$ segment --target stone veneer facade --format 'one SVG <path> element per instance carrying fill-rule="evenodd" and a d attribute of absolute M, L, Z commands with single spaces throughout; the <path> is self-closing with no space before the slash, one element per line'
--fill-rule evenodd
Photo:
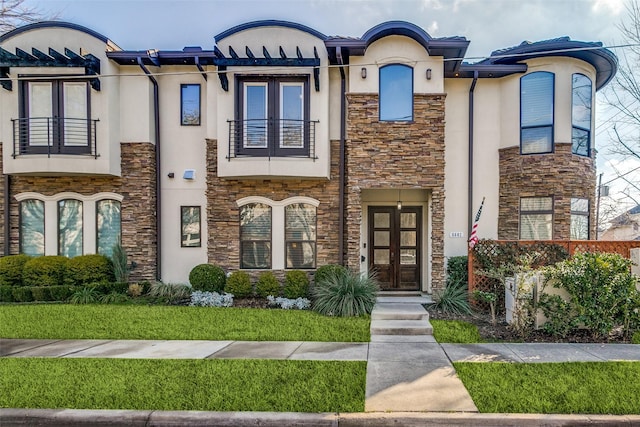
<path fill-rule="evenodd" d="M 519 146 L 501 149 L 499 153 L 500 182 L 499 187 L 500 200 L 499 205 L 498 239 L 505 240 L 519 240 L 519 201 L 521 197 L 536 197 L 553 196 L 553 240 L 569 240 L 571 216 L 570 212 L 571 198 L 589 198 L 589 239 L 595 239 L 595 202 L 596 182 L 595 159 L 572 154 L 570 143 L 555 143 L 555 153 L 521 155 Z"/>
<path fill-rule="evenodd" d="M 360 229 L 363 213 L 362 208 L 361 191 L 367 189 L 420 189 L 429 190 L 431 194 L 431 254 L 430 252 L 432 289 L 443 289 L 445 281 L 444 258 L 444 214 L 445 146 L 445 94 L 414 94 L 413 122 L 379 122 L 378 94 L 374 93 L 348 94 L 346 161 L 347 186 L 346 195 L 346 213 L 347 263 L 350 268 L 358 269 L 360 264 Z M 428 213 L 424 211 L 423 218 L 428 218 Z M 423 242 L 425 250 L 428 242 Z"/>
<path fill-rule="evenodd" d="M 92 176 L 36 176 L 16 175 L 12 176 L 10 193 L 14 195 L 24 192 L 35 192 L 50 196 L 61 192 L 72 191 L 84 195 L 90 195 L 101 192 L 113 192 L 123 196 L 121 208 L 122 243 L 130 260 L 138 265 L 131 272 L 131 280 L 153 280 L 156 276 L 156 223 L 155 219 L 156 185 L 155 145 L 150 143 L 121 143 L 121 177 L 96 175 Z M 19 204 L 13 199 L 10 206 L 11 218 L 11 254 L 19 253 Z"/>
<path fill-rule="evenodd" d="M 249 178 L 237 179 L 219 178 L 217 172 L 217 140 L 207 140 L 207 185 L 206 196 L 207 200 L 208 252 L 208 262 L 222 267 L 227 271 L 238 270 L 240 265 L 239 232 L 240 228 L 238 199 L 251 196 L 261 196 L 277 201 L 296 196 L 305 196 L 320 201 L 317 209 L 316 250 L 316 266 L 339 263 L 338 251 L 339 207 L 339 141 L 331 141 L 331 160 L 330 179 L 255 179 Z M 259 271 L 247 271 L 253 276 L 257 276 Z M 284 272 L 274 272 L 280 278 Z"/>

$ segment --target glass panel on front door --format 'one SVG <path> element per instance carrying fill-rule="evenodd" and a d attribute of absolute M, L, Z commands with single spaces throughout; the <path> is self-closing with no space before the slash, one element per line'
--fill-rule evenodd
<path fill-rule="evenodd" d="M 382 290 L 420 290 L 421 228 L 422 207 L 403 207 L 401 211 L 392 206 L 369 207 L 369 229 L 368 233 L 369 249 L 369 271 L 375 271 Z"/>

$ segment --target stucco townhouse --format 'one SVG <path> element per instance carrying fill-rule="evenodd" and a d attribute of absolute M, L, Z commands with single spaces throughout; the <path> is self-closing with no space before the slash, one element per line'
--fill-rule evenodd
<path fill-rule="evenodd" d="M 202 262 L 251 271 L 301 269 L 311 272 L 322 264 L 342 264 L 361 272 L 376 271 L 384 291 L 430 292 L 444 286 L 446 258 L 466 254 L 472 219 L 484 198 L 480 237 L 506 239 L 595 239 L 594 97 L 616 74 L 617 58 L 599 42 L 574 41 L 567 37 L 523 44 L 493 52 L 488 59 L 475 63 L 462 62 L 470 42 L 462 36 L 435 38 L 413 23 L 395 21 L 382 23 L 359 37 L 331 37 L 307 26 L 285 21 L 258 21 L 239 25 L 215 35 L 207 47 L 186 47 L 182 50 L 123 50 L 101 33 L 67 22 L 47 22 L 28 25 L 0 36 L 0 134 L 1 149 L 0 230 L 1 254 L 62 255 L 109 253 L 120 240 L 133 264 L 132 278 L 185 283 L 192 267 Z"/>

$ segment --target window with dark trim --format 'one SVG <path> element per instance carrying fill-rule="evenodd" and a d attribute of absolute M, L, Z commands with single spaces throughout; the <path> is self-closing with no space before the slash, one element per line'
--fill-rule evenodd
<path fill-rule="evenodd" d="M 520 80 L 520 140 L 521 154 L 530 154 L 551 153 L 554 149 L 554 74 L 549 72 L 535 72 L 524 76 Z"/>
<path fill-rule="evenodd" d="M 21 83 L 21 99 L 20 118 L 17 122 L 19 129 L 21 152 L 34 154 L 43 153 L 83 154 L 91 153 L 91 143 L 95 136 L 95 121 L 90 120 L 90 89 L 87 81 L 81 80 L 26 80 Z"/>
<path fill-rule="evenodd" d="M 32 256 L 41 256 L 45 254 L 45 207 L 43 201 L 34 199 L 20 201 L 19 214 L 19 224 L 20 236 L 19 240 L 20 248 L 20 253 Z"/>
<path fill-rule="evenodd" d="M 585 75 L 576 73 L 572 75 L 572 153 L 584 156 L 590 156 L 592 111 L 592 81 Z"/>
<path fill-rule="evenodd" d="M 201 210 L 200 206 L 181 206 L 181 247 L 201 247 Z"/>
<path fill-rule="evenodd" d="M 583 198 L 571 198 L 571 215 L 570 238 L 572 240 L 589 240 L 589 199 Z"/>
<path fill-rule="evenodd" d="M 201 88 L 200 84 L 181 84 L 181 125 L 186 126 L 199 126 L 201 123 L 201 115 L 200 111 L 201 105 Z"/>
<path fill-rule="evenodd" d="M 520 240 L 552 240 L 553 236 L 553 197 L 524 197 L 520 199 Z"/>
<path fill-rule="evenodd" d="M 309 76 L 275 76 L 241 76 L 236 78 L 236 119 L 235 128 L 232 134 L 235 139 L 235 153 L 239 155 L 262 156 L 309 156 L 311 128 L 309 97 Z"/>
<path fill-rule="evenodd" d="M 290 269 L 307 268 L 315 268 L 316 262 L 316 207 L 312 205 L 301 203 L 296 203 L 285 206 L 285 246 L 286 268 Z"/>
<path fill-rule="evenodd" d="M 413 68 L 400 64 L 392 64 L 381 67 L 379 71 L 379 121 L 413 121 Z"/>
<path fill-rule="evenodd" d="M 265 204 L 259 203 L 252 203 L 240 207 L 240 268 L 245 269 L 271 269 L 272 210 L 271 207 Z"/>
<path fill-rule="evenodd" d="M 96 253 L 111 257 L 113 251 L 113 247 L 121 242 L 121 203 L 116 200 L 104 199 L 96 202 Z"/>
<path fill-rule="evenodd" d="M 58 201 L 58 254 L 64 256 L 71 258 L 83 254 L 83 205 L 82 201 L 73 199 L 67 199 Z"/>

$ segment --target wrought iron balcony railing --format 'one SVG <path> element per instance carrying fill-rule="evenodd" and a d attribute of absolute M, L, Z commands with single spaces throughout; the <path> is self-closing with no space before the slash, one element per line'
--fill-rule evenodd
<path fill-rule="evenodd" d="M 48 156 L 60 154 L 83 155 L 98 157 L 96 143 L 96 130 L 98 120 L 54 117 L 31 117 L 27 118 L 12 119 L 13 127 L 13 157 L 34 154 L 47 154 Z"/>
<path fill-rule="evenodd" d="M 300 157 L 316 159 L 315 148 L 315 126 L 318 121 L 304 120 L 272 119 L 262 119 L 258 120 L 228 120 L 229 126 L 229 159 L 239 157 Z"/>

